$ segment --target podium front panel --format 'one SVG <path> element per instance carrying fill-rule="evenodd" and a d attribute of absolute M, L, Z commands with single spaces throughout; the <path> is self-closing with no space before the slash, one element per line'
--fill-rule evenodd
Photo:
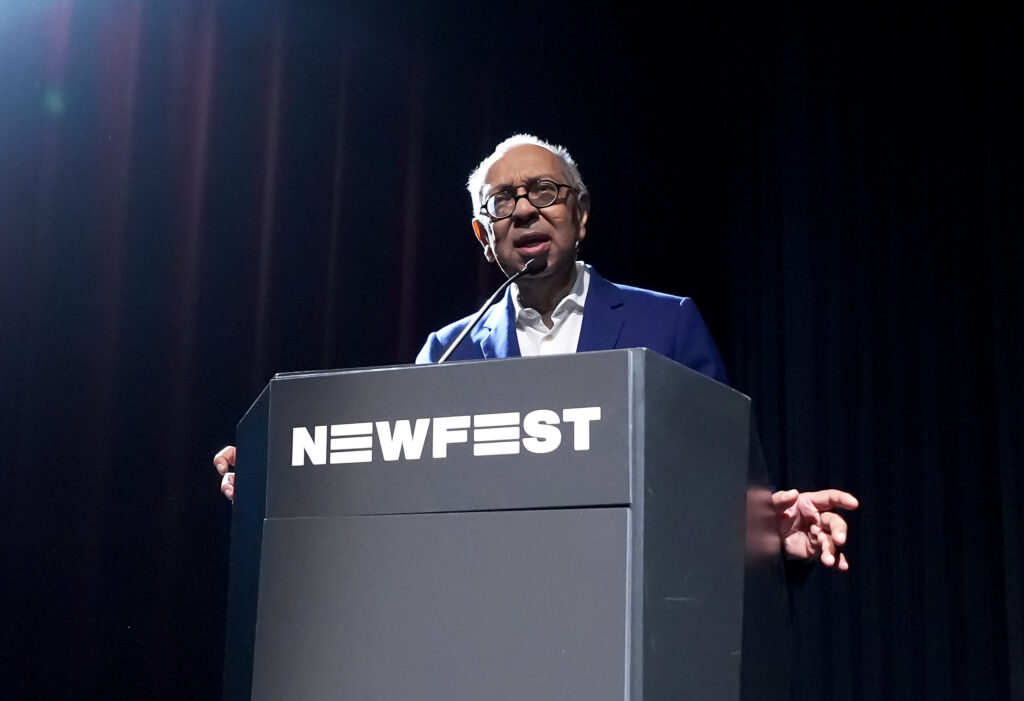
<path fill-rule="evenodd" d="M 628 353 L 601 353 L 456 363 L 438 366 L 409 366 L 279 377 L 272 381 L 266 514 L 267 518 L 568 507 L 630 503 L 630 405 L 625 400 L 630 394 L 633 364 Z"/>
<path fill-rule="evenodd" d="M 362 701 L 457 701 L 545 699 L 564 701 L 621 701 L 625 694 L 627 669 L 629 514 L 626 508 L 426 514 L 267 521 L 265 528 L 252 699 L 358 699 Z"/>

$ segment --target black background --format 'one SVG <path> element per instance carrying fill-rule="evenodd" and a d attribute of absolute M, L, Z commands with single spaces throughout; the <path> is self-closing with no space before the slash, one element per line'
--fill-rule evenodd
<path fill-rule="evenodd" d="M 641 3 L 605 9 L 585 3 L 353 3 L 0 1 L 0 590 L 0 687 L 22 697 L 217 698 L 221 681 L 230 510 L 209 460 L 273 372 L 409 362 L 429 331 L 473 311 L 499 281 L 471 237 L 465 177 L 499 140 L 523 130 L 567 146 L 579 163 L 594 203 L 583 257 L 612 280 L 694 297 L 718 342 L 733 383 L 755 400 L 769 464 L 779 486 L 846 488 L 862 499 L 851 519 L 850 573 L 816 570 L 793 593 L 795 699 L 1024 699 L 1021 509 L 1024 420 L 1022 310 L 1021 44 L 1024 27 L 1020 11 L 733 2 L 661 10 Z"/>

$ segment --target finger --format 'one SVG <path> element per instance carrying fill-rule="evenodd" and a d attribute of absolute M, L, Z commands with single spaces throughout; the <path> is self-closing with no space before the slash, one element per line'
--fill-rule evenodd
<path fill-rule="evenodd" d="M 772 502 L 774 506 L 784 506 L 794 504 L 800 492 L 794 488 L 789 490 L 773 492 L 772 497 Z"/>
<path fill-rule="evenodd" d="M 236 447 L 230 445 L 225 447 L 216 454 L 213 459 L 213 463 L 219 473 L 223 475 L 227 473 L 230 467 L 234 466 L 236 461 Z"/>
<path fill-rule="evenodd" d="M 841 546 L 845 544 L 847 537 L 847 523 L 843 517 L 836 513 L 832 512 L 827 512 L 822 514 L 822 523 L 836 545 Z"/>
<path fill-rule="evenodd" d="M 836 554 L 836 548 L 832 539 L 826 533 L 820 532 L 817 539 L 820 546 L 821 558 L 822 563 L 826 566 L 831 567 L 835 565 L 837 560 Z"/>
<path fill-rule="evenodd" d="M 772 504 L 776 512 L 785 516 L 791 518 L 797 513 L 794 507 L 800 494 L 795 488 L 790 490 L 779 491 L 772 494 Z"/>
<path fill-rule="evenodd" d="M 849 571 L 849 564 L 847 559 L 844 553 L 839 553 L 839 560 L 838 569 L 841 571 Z"/>
<path fill-rule="evenodd" d="M 801 519 L 807 526 L 804 527 L 808 529 L 816 527 L 820 531 L 822 522 L 822 513 L 807 493 L 802 493 L 798 498 L 796 503 L 790 510 L 793 514 Z"/>
<path fill-rule="evenodd" d="M 838 489 L 829 489 L 813 492 L 804 492 L 803 496 L 809 500 L 814 506 L 820 510 L 827 510 L 837 508 L 848 510 L 854 510 L 858 508 L 859 502 L 852 494 Z"/>
<path fill-rule="evenodd" d="M 803 559 L 812 559 L 817 556 L 819 544 L 817 540 L 809 537 L 806 533 L 796 532 L 784 539 L 784 549 L 787 555 L 794 558 Z"/>
<path fill-rule="evenodd" d="M 228 473 L 224 474 L 221 483 L 220 491 L 229 499 L 233 500 L 234 488 L 234 473 Z"/>

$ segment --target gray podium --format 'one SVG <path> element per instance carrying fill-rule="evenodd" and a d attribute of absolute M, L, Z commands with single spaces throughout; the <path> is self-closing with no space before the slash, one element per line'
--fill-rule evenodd
<path fill-rule="evenodd" d="M 785 595 L 767 488 L 749 480 L 760 455 L 751 438 L 750 399 L 648 350 L 634 349 L 556 356 L 275 376 L 239 424 L 236 498 L 233 509 L 225 688 L 227 699 L 402 701 L 623 701 L 774 699 L 783 697 L 787 678 L 778 633 L 786 626 Z"/>

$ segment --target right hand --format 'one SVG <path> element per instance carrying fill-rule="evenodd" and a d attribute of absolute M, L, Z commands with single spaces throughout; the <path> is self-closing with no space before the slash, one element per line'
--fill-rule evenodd
<path fill-rule="evenodd" d="M 216 454 L 213 459 L 213 463 L 218 472 L 222 477 L 220 490 L 229 500 L 233 500 L 234 490 L 234 483 L 235 473 L 229 470 L 236 465 L 236 450 L 235 446 L 228 445 Z"/>

